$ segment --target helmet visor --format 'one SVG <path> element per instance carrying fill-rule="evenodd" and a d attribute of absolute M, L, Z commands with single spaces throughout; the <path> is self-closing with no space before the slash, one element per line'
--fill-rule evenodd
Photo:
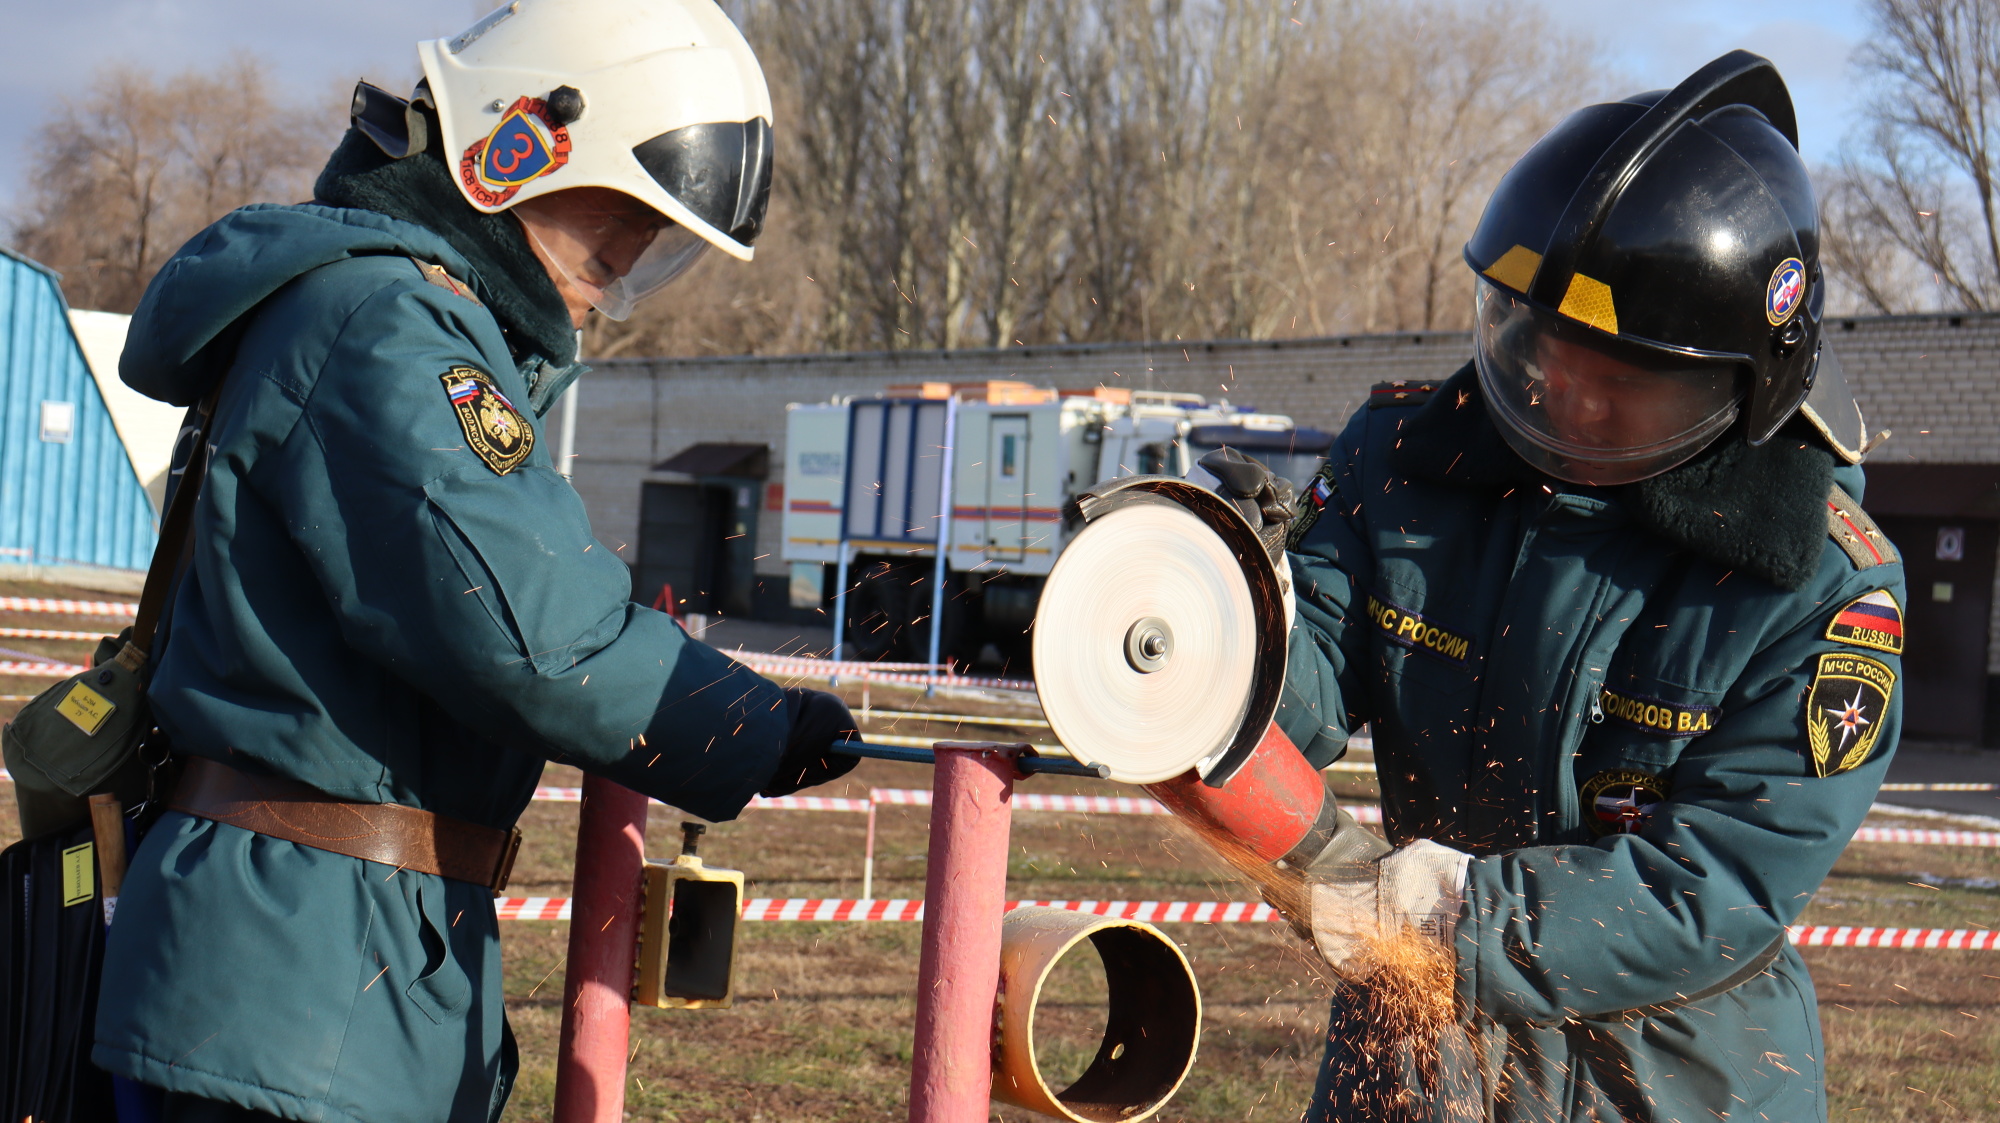
<path fill-rule="evenodd" d="M 664 133 L 635 146 L 632 154 L 659 186 L 702 220 L 745 247 L 751 245 L 761 231 L 769 201 L 772 170 L 772 129 L 762 117 L 742 122 L 718 122 L 690 125 Z"/>
<path fill-rule="evenodd" d="M 638 302 L 686 272 L 709 246 L 704 239 L 629 196 L 606 189 L 586 188 L 534 197 L 519 204 L 517 208 L 531 213 L 535 221 L 522 224 L 537 248 L 598 311 L 613 320 L 626 320 Z"/>
<path fill-rule="evenodd" d="M 1476 361 L 1481 383 L 1497 425 L 1510 445 L 1534 467 L 1557 478 L 1580 484 L 1608 486 L 1643 480 L 1685 462 L 1723 432 L 1737 417 L 1747 381 L 1738 361 L 1680 354 L 1622 341 L 1547 311 L 1481 277 L 1475 289 Z"/>

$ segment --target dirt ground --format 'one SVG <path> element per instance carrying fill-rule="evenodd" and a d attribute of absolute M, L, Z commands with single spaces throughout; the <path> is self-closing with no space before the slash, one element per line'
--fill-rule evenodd
<path fill-rule="evenodd" d="M 908 1079 L 919 926 L 911 923 L 767 923 L 742 926 L 735 1007 L 718 1011 L 635 1011 L 628 1119 L 693 1123 L 827 1123 L 900 1118 Z M 2000 1119 L 2000 953 L 1808 949 L 1825 1030 L 1832 1118 L 1887 1123 Z M 1165 1121 L 1295 1120 L 1310 1096 L 1324 1021 L 1326 981 L 1281 924 L 1161 925 L 1185 949 L 1201 986 L 1206 1021 L 1195 1070 L 1158 1118 Z M 1018 899 L 1250 900 L 1255 898 L 1164 817 L 1022 812 L 1015 814 L 1009 895 Z M 1801 918 L 1801 923 L 1985 928 L 2000 916 L 2000 850 L 1855 843 Z M 702 847 L 709 864 L 744 870 L 750 897 L 858 898 L 866 817 L 853 813 L 753 811 L 712 828 Z M 505 1120 L 544 1120 L 551 1101 L 567 923 L 514 921 L 506 926 L 506 999 L 522 1053 L 522 1075 Z M 1037 1038 L 1053 1080 L 1082 1071 L 1102 1030 L 1102 976 L 1086 953 L 1061 969 L 1044 1002 Z M 568 896 L 577 804 L 537 803 L 521 821 L 526 840 L 509 893 L 524 896 Z M 928 808 L 879 807 L 875 897 L 922 896 Z M 928 772 L 917 766 L 869 760 L 844 780 L 814 793 L 860 797 L 871 787 L 927 788 Z M 872 710 L 947 709 L 956 713 L 1023 714 L 1012 700 L 958 697 L 926 705 L 918 694 L 875 686 Z M 1046 729 L 952 728 L 905 718 L 871 722 L 874 732 L 1046 740 Z M 1053 794 L 1134 794 L 1111 784 L 1037 776 L 1019 790 Z M 663 858 L 677 851 L 681 815 L 655 804 L 648 851 Z M 87 657 L 85 643 L 0 638 L 0 648 L 72 661 Z M 0 613 L 0 626 L 94 631 L 106 621 Z M 16 700 L 48 686 L 47 680 L 0 678 L 0 697 Z M 0 583 L 0 595 L 121 597 Z M 0 845 L 19 837 L 10 795 L 0 796 Z M 1372 796 L 1372 783 L 1338 776 L 1335 789 L 1356 800 Z M 574 786 L 576 772 L 552 766 L 547 783 Z M 996 1107 L 995 1118 L 1013 1123 L 1037 1117 Z M 1941 826 L 1933 821 L 1870 820 L 1877 825 Z M 0 721 L 20 704 L 0 699 Z"/>

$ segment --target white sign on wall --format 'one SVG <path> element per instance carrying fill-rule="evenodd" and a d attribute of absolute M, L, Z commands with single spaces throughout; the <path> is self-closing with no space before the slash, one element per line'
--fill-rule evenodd
<path fill-rule="evenodd" d="M 70 443 L 74 435 L 76 410 L 74 402 L 46 400 L 41 403 L 40 416 L 40 440 L 50 443 Z"/>

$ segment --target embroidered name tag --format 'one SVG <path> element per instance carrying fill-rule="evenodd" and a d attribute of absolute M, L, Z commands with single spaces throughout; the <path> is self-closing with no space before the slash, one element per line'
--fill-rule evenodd
<path fill-rule="evenodd" d="M 1426 620 L 1418 613 L 1396 606 L 1371 594 L 1366 597 L 1365 610 L 1372 623 L 1391 642 L 1436 657 L 1462 669 L 1468 667 L 1471 640 Z"/>
<path fill-rule="evenodd" d="M 1606 716 L 1653 733 L 1675 738 L 1701 736 L 1713 728 L 1718 711 L 1716 707 L 1697 705 L 1676 705 L 1637 695 L 1629 695 L 1605 687 L 1600 693 L 1600 705 Z"/>
<path fill-rule="evenodd" d="M 1825 634 L 1827 639 L 1901 655 L 1904 642 L 1902 613 L 1893 596 L 1886 590 L 1877 590 L 1861 597 L 1845 606 L 1832 620 Z"/>

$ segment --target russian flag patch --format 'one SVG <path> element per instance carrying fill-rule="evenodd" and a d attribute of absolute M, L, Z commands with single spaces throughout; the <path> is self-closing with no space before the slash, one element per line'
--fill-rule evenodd
<path fill-rule="evenodd" d="M 1900 655 L 1904 646 L 1903 615 L 1892 594 L 1886 590 L 1876 590 L 1849 603 L 1834 616 L 1825 634 L 1826 639 Z"/>

